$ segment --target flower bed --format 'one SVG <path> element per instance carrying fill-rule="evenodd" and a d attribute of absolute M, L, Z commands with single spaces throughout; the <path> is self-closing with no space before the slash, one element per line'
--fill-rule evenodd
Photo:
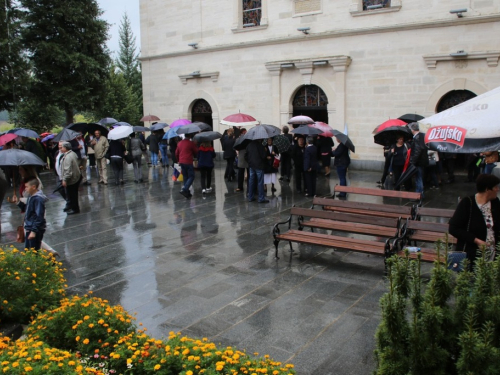
<path fill-rule="evenodd" d="M 7 249 L 0 249 L 0 321 L 7 322 L 26 323 L 40 312 L 56 307 L 65 295 L 65 281 L 60 263 L 55 261 L 52 254 L 43 251 L 27 250 L 22 252 L 12 247 Z"/>
<path fill-rule="evenodd" d="M 158 340 L 149 336 L 142 330 L 137 330 L 133 318 L 120 306 L 112 306 L 105 300 L 87 295 L 80 297 L 64 298 L 64 280 L 60 263 L 55 262 L 51 255 L 34 251 L 21 252 L 12 248 L 6 251 L 0 250 L 0 289 L 3 301 L 0 313 L 2 319 L 14 319 L 17 312 L 24 321 L 39 312 L 38 316 L 30 322 L 24 340 L 13 341 L 0 335 L 0 373 L 16 375 L 33 374 L 39 375 L 52 374 L 96 374 L 100 375 L 115 374 L 139 375 L 144 374 L 185 375 L 246 374 L 250 375 L 267 374 L 277 375 L 294 374 L 293 365 L 273 361 L 267 356 L 256 358 L 230 347 L 220 349 L 205 338 L 200 340 L 187 337 L 171 332 L 167 340 Z"/>

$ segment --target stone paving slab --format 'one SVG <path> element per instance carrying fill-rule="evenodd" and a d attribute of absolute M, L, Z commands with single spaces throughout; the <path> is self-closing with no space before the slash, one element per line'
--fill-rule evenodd
<path fill-rule="evenodd" d="M 127 183 L 123 186 L 104 185 L 97 185 L 93 170 L 92 185 L 80 188 L 81 215 L 67 216 L 62 210 L 64 203 L 60 196 L 51 193 L 55 186 L 52 173 L 43 173 L 41 177 L 50 200 L 47 204 L 47 232 L 44 239 L 59 252 L 66 271 L 69 292 L 82 294 L 92 290 L 95 295 L 124 306 L 148 329 L 149 334 L 157 338 L 166 337 L 171 330 L 195 337 L 206 337 L 222 345 L 232 345 L 252 353 L 268 354 L 276 360 L 294 363 L 299 374 L 370 374 L 373 370 L 374 333 L 380 320 L 379 299 L 385 291 L 384 263 L 381 257 L 306 245 L 294 245 L 294 253 L 290 255 L 288 244 L 280 244 L 278 262 L 275 258 L 271 231 L 274 224 L 287 218 L 291 206 L 309 207 L 312 200 L 294 192 L 288 184 L 278 185 L 275 195 L 269 194 L 270 204 L 247 203 L 243 194 L 234 192 L 237 183 L 223 180 L 223 166 L 221 162 L 215 170 L 214 193 L 203 198 L 197 173 L 193 199 L 187 200 L 179 194 L 181 184 L 173 181 L 161 168 L 149 168 L 149 183 L 133 184 L 133 173 L 130 167 L 126 170 Z M 473 184 L 459 183 L 426 193 L 425 206 L 454 209 L 458 197 L 474 192 Z M 15 228 L 21 224 L 22 217 L 16 207 L 4 202 L 1 214 L 1 243 L 9 246 L 15 239 Z M 349 181 L 354 186 L 375 187 L 374 181 L 379 180 L 380 173 L 351 171 Z M 318 195 L 329 195 L 338 181 L 332 174 L 331 178 L 318 177 Z M 399 200 L 354 196 L 347 198 L 354 201 L 396 204 L 408 204 Z"/>

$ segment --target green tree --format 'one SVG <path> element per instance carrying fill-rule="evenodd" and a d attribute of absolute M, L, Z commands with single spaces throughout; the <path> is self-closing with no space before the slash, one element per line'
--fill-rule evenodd
<path fill-rule="evenodd" d="M 122 18 L 119 30 L 119 34 L 120 38 L 119 43 L 119 53 L 116 62 L 116 66 L 123 75 L 127 84 L 131 89 L 136 98 L 136 103 L 139 118 L 133 120 L 133 124 L 139 121 L 142 110 L 142 103 L 143 99 L 142 94 L 142 80 L 141 67 L 139 59 L 139 55 L 136 51 L 136 39 L 133 34 L 129 18 L 125 12 Z"/>
<path fill-rule="evenodd" d="M 39 134 L 50 130 L 59 125 L 64 124 L 65 118 L 64 112 L 61 109 L 54 105 L 43 105 L 38 102 L 36 98 L 31 98 L 27 97 L 19 102 L 16 108 L 16 111 L 9 112 L 10 122 L 14 123 L 19 127 L 29 128 L 39 133 Z"/>
<path fill-rule="evenodd" d="M 131 124 L 135 123 L 140 115 L 137 106 L 137 99 L 133 92 L 131 87 L 127 83 L 124 76 L 121 72 L 118 72 L 115 66 L 110 66 L 109 73 L 103 92 L 103 97 L 102 102 L 98 110 L 92 111 L 94 120 L 105 117 L 112 117 L 121 121 L 127 122 Z"/>
<path fill-rule="evenodd" d="M 22 13 L 20 11 L 11 0 L 4 0 L 0 8 L 0 110 L 12 110 L 23 93 L 28 75 L 29 67 L 28 62 L 24 53 L 20 37 L 21 23 L 21 17 Z"/>
<path fill-rule="evenodd" d="M 19 0 L 25 11 L 22 39 L 28 51 L 33 68 L 33 82 L 30 88 L 30 95 L 37 98 L 37 102 L 43 105 L 55 105 L 64 111 L 67 125 L 72 122 L 75 111 L 90 110 L 98 106 L 102 98 L 110 60 L 108 52 L 105 46 L 108 30 L 108 24 L 99 17 L 103 14 L 95 0 Z"/>

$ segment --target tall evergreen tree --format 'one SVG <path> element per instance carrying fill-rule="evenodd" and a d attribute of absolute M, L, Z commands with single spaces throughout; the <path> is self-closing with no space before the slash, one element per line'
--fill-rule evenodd
<path fill-rule="evenodd" d="M 30 94 L 36 97 L 41 104 L 48 105 L 52 104 L 64 110 L 67 124 L 73 122 L 73 115 L 75 111 L 92 109 L 99 105 L 102 96 L 110 60 L 105 44 L 107 39 L 108 25 L 104 20 L 100 19 L 102 13 L 95 0 L 19 0 L 25 11 L 23 35 L 24 46 L 28 49 L 33 67 L 33 82 L 30 89 Z"/>
<path fill-rule="evenodd" d="M 21 22 L 21 13 L 12 0 L 4 0 L 0 6 L 0 110 L 12 110 L 15 106 L 15 104 L 23 94 L 25 85 L 28 78 L 29 64 L 24 54 L 20 38 Z"/>
<path fill-rule="evenodd" d="M 116 60 L 116 65 L 124 77 L 127 84 L 136 98 L 136 104 L 138 113 L 138 117 L 142 112 L 142 103 L 143 99 L 142 94 L 142 80 L 141 67 L 139 59 L 139 55 L 136 51 L 136 39 L 132 31 L 130 20 L 125 12 L 122 18 L 119 30 L 119 52 L 118 57 Z M 132 122 L 138 122 L 139 118 L 138 118 Z"/>

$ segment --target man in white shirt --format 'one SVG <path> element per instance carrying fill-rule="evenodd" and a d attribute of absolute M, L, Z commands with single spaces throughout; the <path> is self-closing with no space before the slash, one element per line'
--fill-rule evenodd
<path fill-rule="evenodd" d="M 82 134 L 80 131 L 80 137 L 79 135 L 76 139 L 78 143 L 78 151 L 80 154 L 78 159 L 79 167 L 81 171 L 82 175 L 82 184 L 85 185 L 91 185 L 91 182 L 87 180 L 87 155 L 85 142 Z"/>

